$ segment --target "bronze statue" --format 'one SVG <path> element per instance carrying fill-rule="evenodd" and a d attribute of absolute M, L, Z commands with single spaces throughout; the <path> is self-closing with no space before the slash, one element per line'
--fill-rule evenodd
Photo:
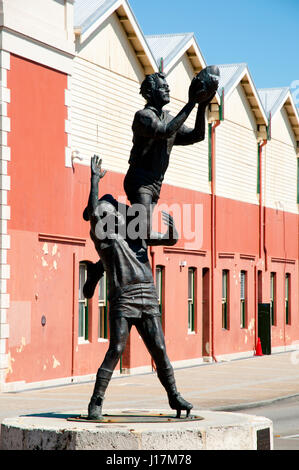
<path fill-rule="evenodd" d="M 146 218 L 143 222 L 146 226 L 146 233 L 150 238 L 152 211 L 160 196 L 160 192 L 165 173 L 168 167 L 171 150 L 174 145 L 189 145 L 205 140 L 205 114 L 206 108 L 215 95 L 219 81 L 219 70 L 217 66 L 208 66 L 199 73 L 192 81 L 189 88 L 189 100 L 176 117 L 172 117 L 168 111 L 163 111 L 163 107 L 170 102 L 169 89 L 164 73 L 157 73 L 147 76 L 141 85 L 140 92 L 146 101 L 145 109 L 138 111 L 135 115 L 132 127 L 133 135 L 133 145 L 129 161 L 129 168 L 124 180 L 124 189 L 131 204 L 141 203 L 146 209 Z M 197 102 L 198 106 L 194 130 L 189 128 L 184 123 L 194 108 Z"/>
<path fill-rule="evenodd" d="M 160 196 L 160 191 L 173 145 L 189 145 L 203 140 L 205 136 L 205 108 L 215 95 L 218 86 L 219 70 L 215 65 L 204 69 L 193 79 L 189 88 L 189 101 L 174 119 L 161 109 L 169 102 L 169 88 L 164 74 L 158 73 L 147 76 L 141 86 L 141 93 L 147 101 L 145 108 L 136 113 L 133 124 L 133 146 L 129 162 L 130 166 L 124 180 L 124 188 L 132 207 L 138 205 L 145 210 L 141 211 L 139 236 L 133 236 L 127 231 L 130 221 L 129 206 L 122 207 L 110 194 L 98 199 L 98 183 L 105 174 L 101 169 L 101 160 L 95 155 L 91 160 L 91 185 L 88 205 L 84 211 L 83 216 L 86 221 L 90 221 L 90 234 L 100 259 L 97 263 L 87 263 L 87 280 L 82 291 L 86 298 L 91 298 L 98 282 L 105 270 L 107 275 L 108 287 L 110 338 L 109 348 L 102 364 L 98 370 L 93 394 L 88 407 L 88 419 L 100 419 L 102 415 L 102 406 L 105 392 L 118 361 L 124 350 L 131 327 L 135 325 L 156 365 L 158 376 L 167 393 L 170 407 L 176 410 L 178 418 L 184 409 L 188 417 L 193 406 L 182 398 L 176 388 L 173 369 L 166 353 L 164 337 L 161 325 L 159 305 L 147 252 L 148 246 L 163 245 L 175 245 L 178 235 L 172 216 L 164 212 L 163 219 L 169 230 L 164 234 L 153 232 L 151 225 L 152 211 Z M 197 103 L 198 107 L 194 130 L 187 128 L 184 123 Z"/>
<path fill-rule="evenodd" d="M 155 233 L 152 239 L 145 240 L 138 238 L 134 240 L 129 236 L 123 237 L 123 227 L 127 222 L 123 214 L 119 212 L 117 203 L 111 195 L 105 195 L 98 200 L 98 186 L 100 179 L 104 177 L 105 171 L 101 171 L 101 160 L 95 155 L 91 160 L 91 185 L 88 205 L 84 216 L 90 220 L 90 234 L 101 261 L 93 266 L 97 271 L 97 276 L 91 276 L 86 280 L 85 290 L 92 295 L 95 285 L 94 278 L 99 276 L 106 270 L 108 286 L 110 337 L 109 348 L 97 373 L 94 389 L 88 408 L 88 419 L 101 419 L 104 395 L 114 370 L 124 350 L 132 324 L 136 327 L 155 363 L 158 376 L 167 393 L 170 407 L 177 410 L 177 417 L 180 417 L 181 410 L 185 410 L 188 417 L 192 406 L 177 391 L 173 370 L 166 352 L 163 330 L 161 325 L 159 305 L 147 252 L 147 245 L 175 245 L 178 236 L 173 219 L 169 214 L 163 212 L 163 219 L 168 228 L 165 234 Z"/>

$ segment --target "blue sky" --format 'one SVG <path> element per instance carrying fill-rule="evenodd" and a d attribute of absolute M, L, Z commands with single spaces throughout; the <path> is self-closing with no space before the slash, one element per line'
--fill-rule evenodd
<path fill-rule="evenodd" d="M 299 35 L 298 31 L 299 9 L 299 0 L 149 0 L 128 0 L 144 34 L 155 34 L 189 32 L 194 32 L 199 46 L 205 59 L 208 64 L 219 64 L 243 62 L 247 63 L 253 79 L 257 88 L 291 86 L 292 82 L 298 81 L 297 86 L 299 90 Z M 299 97 L 299 91 L 295 94 Z"/>

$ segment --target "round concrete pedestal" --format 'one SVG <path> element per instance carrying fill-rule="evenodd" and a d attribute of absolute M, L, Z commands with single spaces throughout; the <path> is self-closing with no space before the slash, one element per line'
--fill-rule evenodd
<path fill-rule="evenodd" d="M 53 413 L 18 417 L 5 419 L 2 423 L 1 432 L 2 450 L 9 450 L 145 450 L 251 450 L 262 449 L 269 450 L 273 448 L 272 422 L 265 418 L 237 413 L 217 412 L 202 410 L 192 410 L 192 415 L 204 419 L 175 420 L 175 414 L 168 410 L 109 410 L 104 413 L 108 415 L 104 423 L 72 420 L 83 413 L 76 411 L 66 414 Z M 165 422 L 155 422 L 155 417 L 149 418 L 153 414 L 165 416 Z M 130 416 L 135 417 L 130 420 Z"/>

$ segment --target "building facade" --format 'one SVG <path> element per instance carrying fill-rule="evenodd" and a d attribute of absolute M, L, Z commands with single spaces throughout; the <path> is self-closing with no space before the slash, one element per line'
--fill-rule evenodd
<path fill-rule="evenodd" d="M 28 1 L 25 8 L 21 0 L 1 0 L 0 4 L 1 38 L 0 64 L 1 78 L 1 167 L 0 184 L 1 248 L 0 389 L 5 391 L 92 379 L 107 350 L 109 338 L 109 306 L 107 302 L 105 276 L 101 281 L 93 298 L 88 302 L 81 293 L 86 275 L 86 261 L 97 261 L 97 255 L 89 237 L 89 227 L 82 217 L 89 193 L 91 155 L 99 154 L 107 171 L 99 191 L 112 194 L 122 202 L 126 202 L 123 184 L 132 143 L 131 126 L 135 112 L 145 106 L 139 90 L 145 75 L 163 69 L 171 89 L 170 112 L 175 115 L 186 103 L 190 81 L 206 64 L 193 33 L 144 37 L 127 0 L 63 0 Z M 257 90 L 246 64 L 219 64 L 221 76 L 220 90 L 207 111 L 205 140 L 192 146 L 174 148 L 154 222 L 160 229 L 159 210 L 172 210 L 180 232 L 180 241 L 173 247 L 150 248 L 149 253 L 159 298 L 167 349 L 172 364 L 181 366 L 254 355 L 258 336 L 269 353 L 291 349 L 299 341 L 298 280 L 298 161 L 299 117 L 288 89 Z M 127 346 L 115 373 L 134 373 L 152 370 L 154 365 L 137 331 L 132 330 Z M 194 111 L 186 123 L 192 127 L 195 117 Z"/>

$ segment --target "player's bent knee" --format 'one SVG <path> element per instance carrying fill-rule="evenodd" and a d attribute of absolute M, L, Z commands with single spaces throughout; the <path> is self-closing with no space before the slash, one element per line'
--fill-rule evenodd
<path fill-rule="evenodd" d="M 117 344 L 119 345 L 114 345 L 113 347 L 108 350 L 107 354 L 111 359 L 118 360 L 122 354 L 124 350 L 124 346 L 121 344 Z"/>

